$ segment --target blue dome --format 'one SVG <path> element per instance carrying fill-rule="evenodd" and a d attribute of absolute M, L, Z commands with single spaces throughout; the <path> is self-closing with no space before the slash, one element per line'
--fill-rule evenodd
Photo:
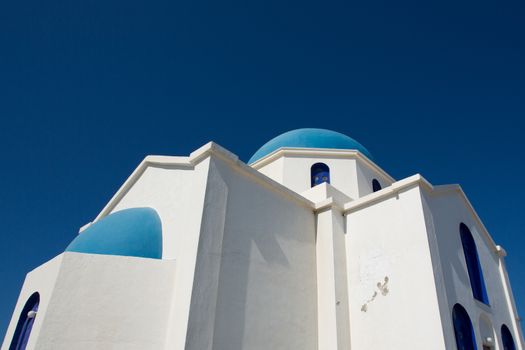
<path fill-rule="evenodd" d="M 347 149 L 356 150 L 360 152 L 370 159 L 373 159 L 368 150 L 358 142 L 351 138 L 343 134 L 331 130 L 311 128 L 303 128 L 289 131 L 278 136 L 269 141 L 260 148 L 251 158 L 247 164 L 253 163 L 280 148 L 285 147 L 310 148 L 339 149 Z"/>
<path fill-rule="evenodd" d="M 162 228 L 160 219 L 156 211 L 151 208 L 132 208 L 116 212 L 107 216 L 90 226 L 76 237 L 69 245 L 66 249 L 66 251 L 83 253 L 128 256 L 161 259 L 162 255 Z"/>

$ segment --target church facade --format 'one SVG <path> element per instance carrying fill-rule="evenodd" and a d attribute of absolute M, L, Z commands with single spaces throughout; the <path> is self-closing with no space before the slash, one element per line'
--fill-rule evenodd
<path fill-rule="evenodd" d="M 396 181 L 377 165 L 366 148 L 346 135 L 323 129 L 297 129 L 278 136 L 259 149 L 247 164 L 215 143 L 208 143 L 186 157 L 147 156 L 93 221 L 83 227 L 65 251 L 27 274 L 1 349 L 133 349 L 218 350 L 263 349 L 339 350 L 434 349 L 524 350 L 523 335 L 504 261 L 505 250 L 494 242 L 459 185 L 434 186 L 418 174 Z"/>

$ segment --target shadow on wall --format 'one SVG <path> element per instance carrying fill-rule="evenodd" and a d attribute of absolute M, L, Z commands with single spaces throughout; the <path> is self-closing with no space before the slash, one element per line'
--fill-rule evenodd
<path fill-rule="evenodd" d="M 301 286 L 290 271 L 307 270 L 315 280 L 315 264 L 309 265 L 307 258 L 303 258 L 294 250 L 298 242 L 314 242 L 315 236 L 308 237 L 308 232 L 300 228 L 305 226 L 305 220 L 275 206 L 277 194 L 254 185 L 251 181 L 238 175 L 223 174 L 230 169 L 223 168 L 220 164 L 215 164 L 213 169 L 229 189 L 219 201 L 226 203 L 220 271 L 214 327 L 213 349 L 236 350 L 248 348 L 255 342 L 271 346 L 273 339 L 263 339 L 273 334 L 277 337 L 282 336 L 283 331 L 278 325 L 285 319 L 294 319 L 285 314 L 305 314 L 304 308 L 297 307 L 305 297 L 303 291 L 309 286 Z M 304 333 L 310 332 L 313 325 L 298 325 Z M 289 291 L 297 289 L 296 298 L 289 298 Z M 316 295 L 310 302 L 315 313 Z M 313 243 L 311 257 L 316 257 Z M 297 258 L 292 263 L 289 257 Z M 294 328 L 290 332 L 298 332 Z M 311 226 L 313 230 L 313 216 Z"/>
<path fill-rule="evenodd" d="M 442 271 L 445 284 L 449 311 L 445 320 L 449 320 L 448 324 L 450 324 L 451 318 L 450 310 L 454 304 L 459 303 L 463 305 L 467 310 L 472 321 L 477 321 L 478 315 L 469 310 L 468 305 L 473 303 L 475 299 L 465 256 L 464 242 L 462 242 L 461 223 L 468 224 L 470 216 L 466 208 L 463 208 L 457 197 L 446 197 L 442 199 L 436 199 L 432 204 L 432 210 L 425 196 L 422 196 L 423 204 L 428 228 L 435 237 L 438 246 Z M 478 296 L 477 300 L 490 302 L 490 294 L 487 299 L 485 288 L 485 283 L 482 276 L 481 270 L 478 275 L 481 285 L 477 288 L 483 291 L 480 292 L 484 297 Z M 475 254 L 480 255 L 480 247 L 476 248 L 475 243 L 470 249 L 475 251 L 471 255 L 471 265 L 475 264 L 480 269 L 479 263 Z M 458 295 L 458 281 L 462 287 L 460 290 L 468 291 L 466 295 Z M 479 234 L 474 226 L 469 228 L 473 236 Z M 490 255 L 491 262 L 497 266 L 498 262 L 494 256 Z M 477 328 L 474 333 L 479 334 L 479 330 Z M 433 209 L 436 215 L 436 221 L 433 214 Z M 442 201 L 453 199 L 445 203 Z"/>
<path fill-rule="evenodd" d="M 430 235 L 434 235 L 438 246 L 442 271 L 445 282 L 445 286 L 454 286 L 454 276 L 466 287 L 470 287 L 470 281 L 462 259 L 463 253 L 459 229 L 460 220 L 455 224 L 453 217 L 448 220 L 434 220 L 434 216 L 425 196 L 421 196 L 426 220 L 427 228 L 430 232 L 429 237 L 431 239 Z M 456 294 L 456 288 L 446 288 L 449 312 L 447 312 L 447 319 L 451 321 L 452 306 L 462 299 Z M 448 322 L 448 326 L 452 326 L 451 322 Z"/>

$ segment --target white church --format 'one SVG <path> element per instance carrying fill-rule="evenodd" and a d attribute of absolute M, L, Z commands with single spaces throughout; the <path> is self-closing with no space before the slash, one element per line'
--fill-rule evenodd
<path fill-rule="evenodd" d="M 379 166 L 365 147 L 346 135 L 323 129 L 297 129 L 278 136 L 261 147 L 247 163 L 212 141 L 186 156 L 147 156 L 93 221 L 84 226 L 65 251 L 27 274 L 1 349 L 6 350 L 38 349 L 53 350 L 101 349 L 124 350 L 171 349 L 176 350 L 407 350 L 490 350 L 524 350 L 523 336 L 505 264 L 505 250 L 495 243 L 459 185 L 434 186 L 418 174 L 396 181 Z"/>

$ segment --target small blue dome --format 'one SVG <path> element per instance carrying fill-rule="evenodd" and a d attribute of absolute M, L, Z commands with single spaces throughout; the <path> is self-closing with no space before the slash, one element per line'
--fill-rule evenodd
<path fill-rule="evenodd" d="M 98 221 L 90 226 L 76 237 L 69 245 L 66 249 L 66 251 L 83 253 L 128 256 L 148 258 L 161 259 L 162 255 L 162 228 L 160 219 L 156 211 L 151 208 L 132 208 L 119 211 L 109 215 Z"/>
<path fill-rule="evenodd" d="M 253 163 L 280 148 L 285 147 L 310 148 L 337 149 L 347 149 L 356 150 L 362 153 L 368 158 L 372 160 L 372 156 L 366 148 L 358 142 L 351 138 L 343 134 L 331 130 L 311 128 L 303 128 L 289 131 L 278 136 L 269 141 L 260 148 L 251 158 L 247 164 Z"/>

